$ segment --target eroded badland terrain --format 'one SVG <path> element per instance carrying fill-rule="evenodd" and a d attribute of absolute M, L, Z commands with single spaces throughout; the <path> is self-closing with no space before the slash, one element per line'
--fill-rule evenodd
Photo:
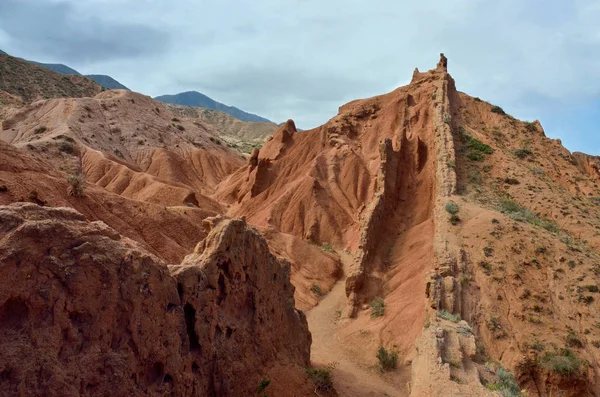
<path fill-rule="evenodd" d="M 411 83 L 384 95 L 350 102 L 322 127 L 299 132 L 291 119 L 274 131 L 269 123 L 242 122 L 220 112 L 164 104 L 128 90 L 106 90 L 82 76 L 66 77 L 0 54 L 0 268 L 0 395 L 7 396 L 375 396 L 600 396 L 600 158 L 566 150 L 559 140 L 547 138 L 540 123 L 517 121 L 500 108 L 457 91 L 443 55 L 435 70 L 414 72 Z"/>

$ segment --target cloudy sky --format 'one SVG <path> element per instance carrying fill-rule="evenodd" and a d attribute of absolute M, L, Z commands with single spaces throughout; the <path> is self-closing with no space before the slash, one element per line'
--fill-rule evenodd
<path fill-rule="evenodd" d="M 561 139 L 567 148 L 600 155 L 600 2 L 596 0 L 422 0 L 418 1 L 380 0 L 0 0 L 0 49 L 13 55 L 42 62 L 64 63 L 85 74 L 109 74 L 135 91 L 154 96 L 190 90 L 197 90 L 219 101 L 280 122 L 292 117 L 302 129 L 313 128 L 335 115 L 340 105 L 353 99 L 384 93 L 409 82 L 414 67 L 424 70 L 434 67 L 441 51 L 449 57 L 449 70 L 457 82 L 458 89 L 501 106 L 516 117 L 529 120 L 540 119 L 549 137 Z"/>

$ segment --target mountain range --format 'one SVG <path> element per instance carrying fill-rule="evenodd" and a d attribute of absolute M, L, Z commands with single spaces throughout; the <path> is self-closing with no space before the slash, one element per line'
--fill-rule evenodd
<path fill-rule="evenodd" d="M 259 122 L 271 122 L 270 120 L 254 114 L 246 112 L 235 107 L 222 104 L 203 94 L 195 91 L 190 91 L 172 95 L 164 95 L 155 97 L 154 99 L 168 104 L 201 107 L 220 111 L 228 114 L 242 121 Z"/>
<path fill-rule="evenodd" d="M 201 107 L 209 109 L 216 110 L 226 113 L 242 121 L 259 122 L 266 122 L 270 123 L 271 121 L 263 117 L 247 112 L 235 107 L 226 105 L 196 91 L 190 91 L 172 95 L 163 95 L 153 98 L 168 104 Z M 107 89 L 118 89 L 131 90 L 111 76 L 99 74 L 93 74 L 83 75 L 76 70 L 64 64 L 55 64 L 26 60 L 28 62 L 35 65 L 40 66 L 58 73 L 68 75 L 85 76 Z M 1 50 L 0 50 L 0 54 L 8 54 Z"/>

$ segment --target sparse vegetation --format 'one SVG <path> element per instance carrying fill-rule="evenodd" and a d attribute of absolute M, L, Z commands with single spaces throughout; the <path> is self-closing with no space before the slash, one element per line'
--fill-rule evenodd
<path fill-rule="evenodd" d="M 173 122 L 180 122 L 180 120 L 178 118 L 174 117 L 170 120 Z"/>
<path fill-rule="evenodd" d="M 73 143 L 69 141 L 61 141 L 58 146 L 59 151 L 69 154 L 73 154 L 75 150 L 75 147 Z"/>
<path fill-rule="evenodd" d="M 378 351 L 376 356 L 379 362 L 380 368 L 384 371 L 389 371 L 397 368 L 397 360 L 398 356 L 397 352 L 392 350 L 388 351 L 382 345 L 378 350 Z"/>
<path fill-rule="evenodd" d="M 67 176 L 67 181 L 69 185 L 68 192 L 71 195 L 75 197 L 80 197 L 84 195 L 86 180 L 85 176 L 79 168 L 75 173 Z"/>
<path fill-rule="evenodd" d="M 0 185 L 0 192 L 2 192 L 3 193 L 8 191 L 8 187 L 4 184 Z"/>
<path fill-rule="evenodd" d="M 323 294 L 321 288 L 319 284 L 312 284 L 311 289 L 312 292 L 317 296 L 322 296 Z"/>
<path fill-rule="evenodd" d="M 459 205 L 456 203 L 452 202 L 448 202 L 445 207 L 445 210 L 450 214 L 457 214 L 459 211 Z"/>
<path fill-rule="evenodd" d="M 489 384 L 485 387 L 489 390 L 495 391 L 499 391 L 503 397 L 518 397 L 522 395 L 520 388 L 513 375 L 508 371 L 501 367 L 496 370 L 496 374 L 499 380 L 498 383 L 493 384 Z"/>
<path fill-rule="evenodd" d="M 500 211 L 508 215 L 513 219 L 518 221 L 527 222 L 537 226 L 539 226 L 551 232 L 558 232 L 558 227 L 553 223 L 540 218 L 534 214 L 529 210 L 521 206 L 513 200 L 503 197 L 500 201 L 499 207 Z"/>
<path fill-rule="evenodd" d="M 456 225 L 460 221 L 460 217 L 458 216 L 459 208 L 458 204 L 453 202 L 448 202 L 445 207 L 445 209 L 450 215 L 449 221 L 452 225 Z"/>
<path fill-rule="evenodd" d="M 544 367 L 563 376 L 571 376 L 577 374 L 582 368 L 587 366 L 587 362 L 580 358 L 571 350 L 567 348 L 563 348 L 553 353 L 547 352 L 543 355 L 539 363 Z"/>
<path fill-rule="evenodd" d="M 271 382 L 271 380 L 269 379 L 262 379 L 258 387 L 258 393 L 262 393 L 270 386 Z"/>
<path fill-rule="evenodd" d="M 317 391 L 322 391 L 327 392 L 333 389 L 332 376 L 332 370 L 331 366 L 326 367 L 328 368 L 322 369 L 307 368 L 306 372 L 309 378 L 315 386 Z"/>
<path fill-rule="evenodd" d="M 324 251 L 327 252 L 334 252 L 334 250 L 332 246 L 327 242 L 324 242 L 321 246 L 320 248 Z"/>
<path fill-rule="evenodd" d="M 518 148 L 513 150 L 513 154 L 517 157 L 521 159 L 525 158 L 526 157 L 534 155 L 532 154 L 534 153 L 530 150 L 525 148 Z"/>
<path fill-rule="evenodd" d="M 175 126 L 177 127 L 176 128 L 181 131 L 185 131 L 185 127 L 179 124 Z"/>
<path fill-rule="evenodd" d="M 46 130 L 47 132 L 47 127 L 45 126 L 40 126 L 34 130 L 34 134 L 37 135 L 44 133 Z"/>
<path fill-rule="evenodd" d="M 502 115 L 506 115 L 505 111 L 500 107 L 498 106 L 492 106 L 491 111 L 491 112 Z"/>
<path fill-rule="evenodd" d="M 483 161 L 485 158 L 483 154 L 479 152 L 474 151 L 470 151 L 467 155 L 467 158 L 472 161 Z"/>
<path fill-rule="evenodd" d="M 525 129 L 530 132 L 536 132 L 537 130 L 537 128 L 534 122 L 524 122 L 525 126 Z"/>
<path fill-rule="evenodd" d="M 448 312 L 444 310 L 441 310 L 437 312 L 437 316 L 444 319 L 457 323 L 461 321 L 461 317 L 460 314 L 453 314 Z"/>
<path fill-rule="evenodd" d="M 383 298 L 379 297 L 375 297 L 370 303 L 371 311 L 371 317 L 380 317 L 384 315 L 385 311 L 385 303 Z"/>

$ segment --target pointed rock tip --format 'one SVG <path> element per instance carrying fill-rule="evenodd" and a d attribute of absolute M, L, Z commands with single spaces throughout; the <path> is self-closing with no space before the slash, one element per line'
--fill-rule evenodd
<path fill-rule="evenodd" d="M 447 65 L 448 61 L 444 53 L 440 53 L 440 59 L 437 65 L 437 69 L 440 70 L 447 71 Z"/>

